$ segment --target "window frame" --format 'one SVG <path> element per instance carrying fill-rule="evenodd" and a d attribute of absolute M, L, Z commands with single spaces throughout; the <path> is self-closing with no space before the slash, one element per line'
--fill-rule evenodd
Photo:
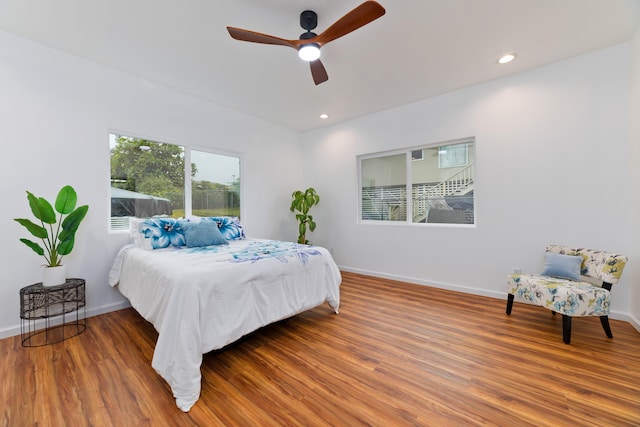
<path fill-rule="evenodd" d="M 356 156 L 358 180 L 357 224 L 372 225 L 388 225 L 392 226 L 405 225 L 422 227 L 426 226 L 475 228 L 477 224 L 477 216 L 475 183 L 476 179 L 475 168 L 476 137 L 466 137 L 453 140 L 379 152 L 364 154 Z M 427 149 L 436 149 L 453 146 L 466 143 L 464 159 L 466 164 L 462 166 L 448 166 L 441 169 L 462 168 L 473 167 L 473 180 L 474 184 L 473 195 L 473 223 L 462 223 L 446 222 L 442 223 L 414 222 L 413 214 L 414 208 L 413 185 L 413 166 L 417 161 L 411 157 L 416 150 L 422 150 L 424 160 Z M 363 219 L 363 161 L 379 158 L 394 156 L 400 154 L 405 154 L 405 179 L 404 192 L 405 216 L 404 220 L 376 219 Z M 473 145 L 473 163 L 469 155 L 469 144 Z M 440 154 L 438 151 L 438 159 L 436 167 L 440 170 Z"/>

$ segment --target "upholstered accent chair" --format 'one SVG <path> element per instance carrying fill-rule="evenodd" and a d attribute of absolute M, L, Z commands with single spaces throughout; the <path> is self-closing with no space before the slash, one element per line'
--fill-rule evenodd
<path fill-rule="evenodd" d="M 506 314 L 511 315 L 514 300 L 541 306 L 551 310 L 553 314 L 561 313 L 563 321 L 563 342 L 570 344 L 572 317 L 585 316 L 599 316 L 603 328 L 608 338 L 613 338 L 608 319 L 610 307 L 612 285 L 618 281 L 628 260 L 627 256 L 590 249 L 565 247 L 557 245 L 549 245 L 546 249 L 546 257 L 545 266 L 541 274 L 513 274 L 508 276 L 508 296 Z"/>

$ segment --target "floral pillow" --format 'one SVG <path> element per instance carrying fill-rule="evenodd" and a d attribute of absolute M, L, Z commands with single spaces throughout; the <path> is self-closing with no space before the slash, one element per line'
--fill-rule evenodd
<path fill-rule="evenodd" d="M 130 233 L 132 243 L 141 248 L 148 250 L 160 249 L 172 246 L 184 246 L 186 242 L 181 222 L 173 218 L 161 218 L 133 219 L 130 220 Z"/>
<path fill-rule="evenodd" d="M 216 223 L 221 233 L 226 240 L 240 240 L 246 238 L 242 225 L 237 217 L 232 217 L 225 216 L 221 217 L 205 217 L 201 218 L 202 222 L 208 221 L 212 221 Z"/>

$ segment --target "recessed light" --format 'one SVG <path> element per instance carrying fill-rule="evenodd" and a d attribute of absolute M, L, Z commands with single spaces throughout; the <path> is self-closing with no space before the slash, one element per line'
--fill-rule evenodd
<path fill-rule="evenodd" d="M 516 56 L 516 54 L 514 53 L 507 53 L 500 57 L 497 62 L 500 64 L 505 64 L 510 62 L 514 60 Z"/>
<path fill-rule="evenodd" d="M 321 113 L 319 117 L 322 119 L 326 119 L 330 116 L 328 114 L 324 113 L 322 115 Z"/>

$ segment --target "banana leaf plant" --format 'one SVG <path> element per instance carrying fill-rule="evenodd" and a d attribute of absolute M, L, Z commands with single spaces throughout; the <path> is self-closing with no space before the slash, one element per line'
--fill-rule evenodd
<path fill-rule="evenodd" d="M 311 207 L 319 203 L 320 199 L 314 188 L 310 187 L 303 192 L 299 190 L 292 193 L 292 200 L 290 208 L 290 211 L 296 213 L 296 218 L 299 223 L 299 232 L 298 243 L 303 244 L 309 244 L 309 242 L 306 238 L 307 227 L 312 233 L 316 228 L 316 224 L 312 217 L 314 216 L 308 214 Z"/>
<path fill-rule="evenodd" d="M 13 218 L 23 226 L 36 238 L 40 239 L 43 245 L 22 237 L 21 241 L 39 255 L 45 257 L 47 267 L 61 266 L 62 257 L 71 253 L 74 246 L 76 231 L 89 210 L 87 205 L 76 207 L 77 195 L 74 189 L 67 185 L 60 190 L 55 201 L 55 211 L 50 202 L 27 191 L 27 198 L 32 212 L 39 224 L 25 218 Z"/>

